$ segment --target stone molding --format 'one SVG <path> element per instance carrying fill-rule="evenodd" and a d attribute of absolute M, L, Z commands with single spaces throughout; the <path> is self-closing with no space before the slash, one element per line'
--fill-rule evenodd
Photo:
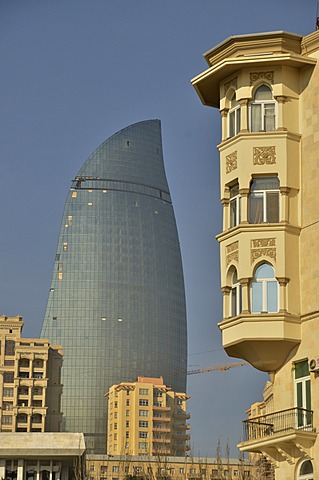
<path fill-rule="evenodd" d="M 227 266 L 233 261 L 239 262 L 239 242 L 237 241 L 234 242 L 226 246 L 226 266 Z"/>
<path fill-rule="evenodd" d="M 226 95 L 229 89 L 232 87 L 236 90 L 237 90 L 237 77 L 235 77 L 225 83 L 224 86 L 224 94 Z"/>

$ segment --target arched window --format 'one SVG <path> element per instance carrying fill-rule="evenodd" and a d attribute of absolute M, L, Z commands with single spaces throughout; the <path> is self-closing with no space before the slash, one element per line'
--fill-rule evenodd
<path fill-rule="evenodd" d="M 311 461 L 309 460 L 307 460 L 300 464 L 300 466 L 299 471 L 297 479 L 300 480 L 313 480 L 314 476 L 313 475 L 313 466 Z"/>
<path fill-rule="evenodd" d="M 251 284 L 251 313 L 273 313 L 278 312 L 278 283 L 275 277 L 274 268 L 270 265 L 266 263 L 263 263 L 256 269 L 254 277 Z"/>
<path fill-rule="evenodd" d="M 231 228 L 238 225 L 239 224 L 241 220 L 240 203 L 239 184 L 237 183 L 231 187 L 230 188 L 230 228 Z"/>
<path fill-rule="evenodd" d="M 230 301 L 230 316 L 232 317 L 236 316 L 240 314 L 242 309 L 241 292 L 241 286 L 238 280 L 237 272 L 238 271 L 234 270 L 232 278 L 231 292 Z"/>
<path fill-rule="evenodd" d="M 275 223 L 279 222 L 279 181 L 277 177 L 262 177 L 260 178 L 255 178 L 251 181 L 249 200 L 249 223 L 255 224 L 264 223 Z"/>
<path fill-rule="evenodd" d="M 230 109 L 228 115 L 228 137 L 232 137 L 238 134 L 240 130 L 240 105 L 238 101 L 236 99 L 236 94 L 234 93 L 230 102 Z"/>
<path fill-rule="evenodd" d="M 273 98 L 272 92 L 269 86 L 263 84 L 255 90 L 255 94 L 253 100 L 250 104 L 250 132 L 270 131 L 274 131 L 276 127 L 276 102 Z"/>

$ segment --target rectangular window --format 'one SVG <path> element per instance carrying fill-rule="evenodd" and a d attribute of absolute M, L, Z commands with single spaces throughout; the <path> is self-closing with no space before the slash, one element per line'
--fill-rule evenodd
<path fill-rule="evenodd" d="M 13 397 L 13 388 L 3 388 L 3 396 L 6 397 Z"/>
<path fill-rule="evenodd" d="M 139 416 L 142 417 L 148 417 L 148 410 L 139 410 Z"/>
<path fill-rule="evenodd" d="M 130 422 L 128 421 L 126 421 L 126 428 L 129 428 L 130 424 Z"/>
<path fill-rule="evenodd" d="M 142 428 L 148 428 L 148 421 L 139 421 L 139 427 Z"/>
<path fill-rule="evenodd" d="M 2 418 L 2 424 L 6 424 L 6 425 L 10 424 L 11 426 L 12 422 L 12 416 L 3 415 Z"/>
<path fill-rule="evenodd" d="M 183 468 L 179 468 L 179 472 L 180 474 L 184 474 L 185 473 L 185 469 Z"/>
<path fill-rule="evenodd" d="M 148 438 L 148 432 L 140 431 L 139 434 L 139 438 Z"/>
<path fill-rule="evenodd" d="M 148 442 L 139 442 L 139 449 L 144 450 L 148 448 Z"/>
<path fill-rule="evenodd" d="M 130 401 L 128 398 L 126 401 L 126 406 L 130 406 Z"/>
<path fill-rule="evenodd" d="M 126 434 L 126 438 L 129 438 L 129 432 L 127 430 Z"/>
<path fill-rule="evenodd" d="M 112 468 L 112 472 L 119 472 L 119 466 L 113 466 Z"/>
<path fill-rule="evenodd" d="M 126 416 L 129 416 L 130 414 L 130 410 L 126 410 Z"/>
<path fill-rule="evenodd" d="M 140 399 L 139 402 L 139 406 L 148 406 L 149 404 L 148 400 L 144 399 Z"/>
<path fill-rule="evenodd" d="M 15 355 L 15 342 L 12 340 L 6 340 L 5 343 L 5 356 L 11 356 Z"/>
<path fill-rule="evenodd" d="M 149 393 L 149 389 L 145 388 L 139 388 L 139 394 L 142 395 L 148 395 Z"/>
<path fill-rule="evenodd" d="M 12 372 L 4 372 L 4 383 L 14 383 L 14 373 Z"/>

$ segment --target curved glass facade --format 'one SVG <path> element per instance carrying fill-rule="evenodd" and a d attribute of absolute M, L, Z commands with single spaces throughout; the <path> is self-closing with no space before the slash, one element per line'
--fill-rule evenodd
<path fill-rule="evenodd" d="M 51 342 L 63 345 L 64 359 L 62 372 L 63 394 L 62 399 L 63 431 L 85 432 L 88 450 L 105 453 L 106 445 L 107 403 L 104 395 L 112 384 L 136 380 L 137 376 L 156 377 L 162 376 L 166 384 L 178 392 L 186 392 L 187 334 L 184 287 L 181 257 L 174 214 L 163 163 L 160 120 L 149 120 L 129 126 L 106 140 L 88 159 L 75 177 L 66 201 L 58 244 L 51 287 L 41 336 L 49 338 Z"/>

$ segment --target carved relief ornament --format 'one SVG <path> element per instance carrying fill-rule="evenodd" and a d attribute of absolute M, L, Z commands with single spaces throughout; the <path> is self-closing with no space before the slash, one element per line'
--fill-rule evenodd
<path fill-rule="evenodd" d="M 237 77 L 235 77 L 225 83 L 224 86 L 224 94 L 226 95 L 228 90 L 232 87 L 235 91 L 237 88 Z"/>
<path fill-rule="evenodd" d="M 251 240 L 251 263 L 254 263 L 255 260 L 263 256 L 267 256 L 272 259 L 276 261 L 276 239 L 274 238 L 263 238 L 259 239 L 255 239 Z"/>
<path fill-rule="evenodd" d="M 239 262 L 239 256 L 238 245 L 239 247 L 238 241 L 236 241 L 226 246 L 226 266 L 227 266 L 233 261 Z"/>
<path fill-rule="evenodd" d="M 272 71 L 267 71 L 265 72 L 254 72 L 250 73 L 250 85 L 252 85 L 259 80 L 266 80 L 272 84 L 274 83 L 274 72 Z"/>
<path fill-rule="evenodd" d="M 229 173 L 234 170 L 237 169 L 237 151 L 234 152 L 226 156 L 226 173 Z"/>
<path fill-rule="evenodd" d="M 256 165 L 265 165 L 275 164 L 276 162 L 276 151 L 275 146 L 268 146 L 266 147 L 253 147 L 253 164 Z"/>

